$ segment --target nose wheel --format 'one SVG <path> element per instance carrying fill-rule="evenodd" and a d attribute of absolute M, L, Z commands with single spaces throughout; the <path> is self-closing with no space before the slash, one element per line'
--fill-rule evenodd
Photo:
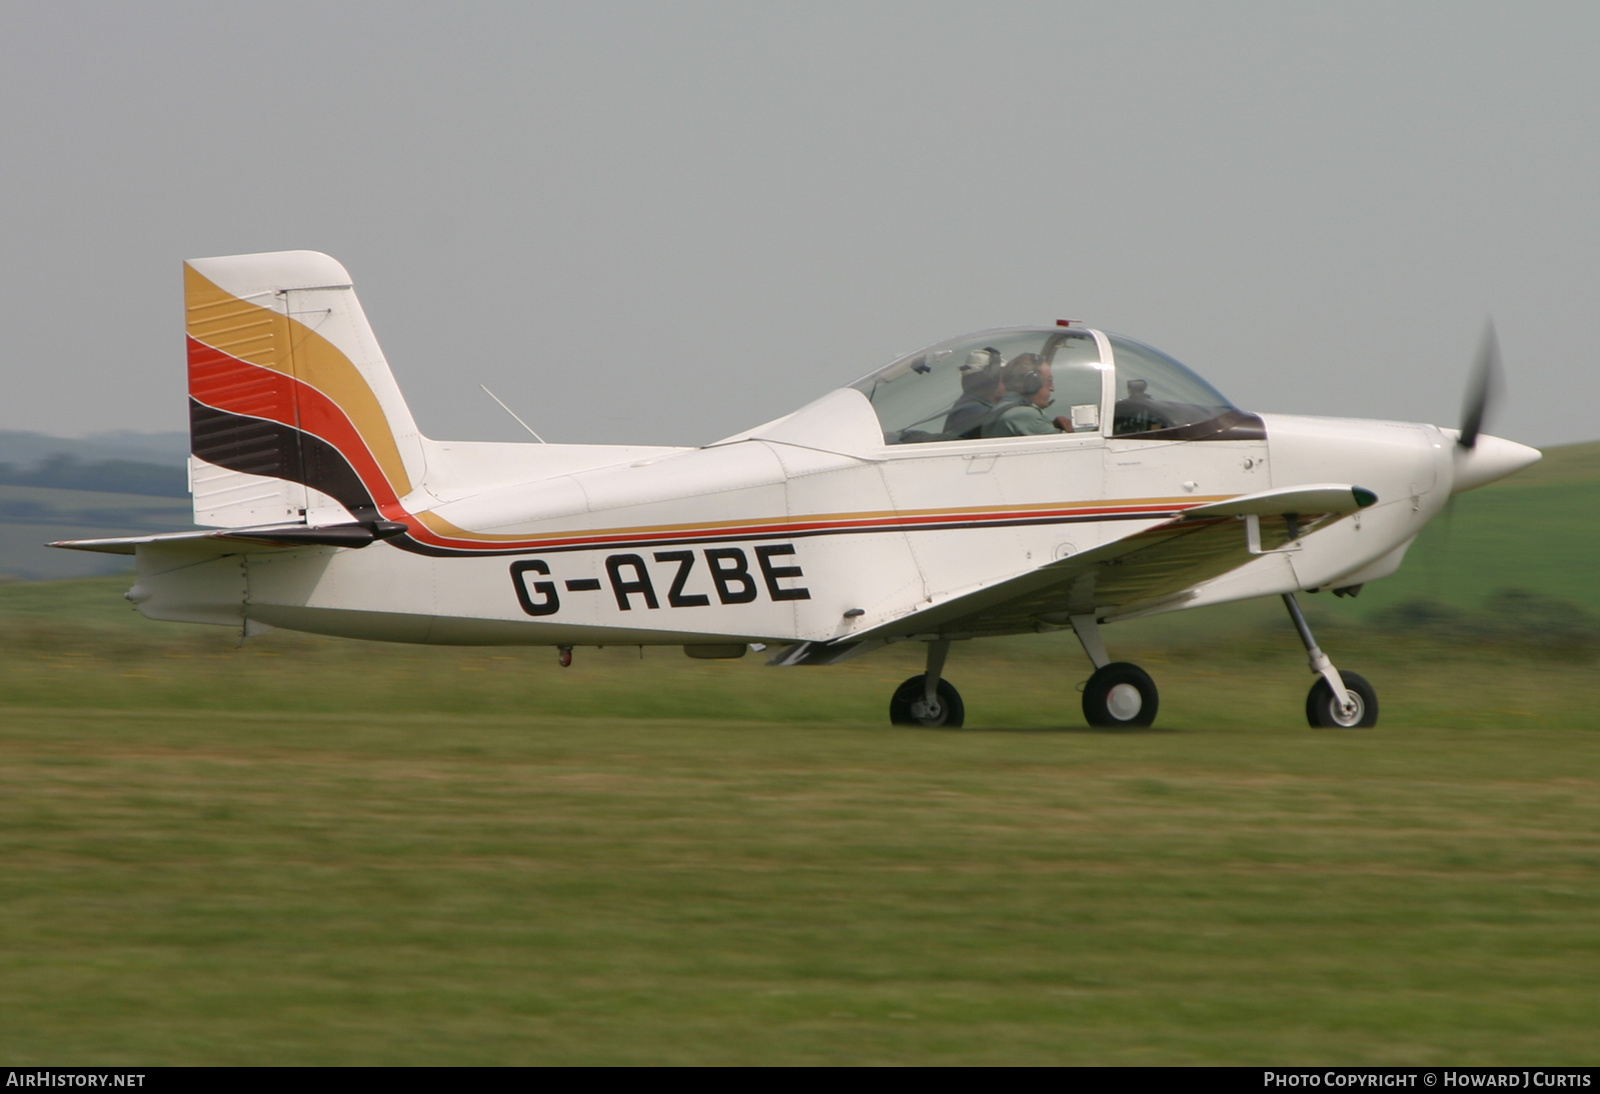
<path fill-rule="evenodd" d="M 1327 680 L 1319 678 L 1310 690 L 1306 703 L 1306 712 L 1309 725 L 1314 728 L 1368 728 L 1376 725 L 1378 714 L 1378 701 L 1374 690 L 1364 678 L 1352 672 L 1342 672 L 1340 675 L 1347 694 L 1348 703 L 1341 705 Z"/>
<path fill-rule="evenodd" d="M 1354 673 L 1343 673 L 1336 669 L 1316 643 L 1294 593 L 1283 594 L 1283 600 L 1307 651 L 1310 669 L 1320 676 L 1309 692 L 1306 705 L 1308 723 L 1313 728 L 1368 728 L 1376 725 L 1378 714 L 1378 701 L 1374 690 L 1364 678 Z"/>

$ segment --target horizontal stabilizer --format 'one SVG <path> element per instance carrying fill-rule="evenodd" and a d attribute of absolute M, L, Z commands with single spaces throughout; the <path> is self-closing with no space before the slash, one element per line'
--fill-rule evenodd
<path fill-rule="evenodd" d="M 361 548 L 380 540 L 391 539 L 408 531 L 408 525 L 387 520 L 363 523 L 347 523 L 314 527 L 302 525 L 276 525 L 260 527 L 168 533 L 150 536 L 60 541 L 48 543 L 50 547 L 114 554 L 135 555 L 139 546 L 150 544 L 189 544 L 219 555 L 240 553 L 241 546 L 260 548 L 291 548 L 313 546 Z"/>

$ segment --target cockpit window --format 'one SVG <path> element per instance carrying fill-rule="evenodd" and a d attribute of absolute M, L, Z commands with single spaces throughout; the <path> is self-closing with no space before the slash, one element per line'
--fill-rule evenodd
<path fill-rule="evenodd" d="M 1103 365 L 1096 340 L 1088 331 L 1047 328 L 991 331 L 941 343 L 901 359 L 851 385 L 866 395 L 876 411 L 887 444 L 972 440 L 1018 434 L 1013 422 L 1021 413 L 1007 414 L 1028 403 L 1046 376 L 1054 385 L 1049 410 L 1031 415 L 1044 424 L 1059 416 L 1075 432 L 1099 432 Z M 1007 365 L 1015 386 L 1022 390 L 1006 391 Z M 1023 384 L 1015 381 L 1019 374 L 1027 378 Z"/>
<path fill-rule="evenodd" d="M 1204 380 L 1175 359 L 1149 346 L 1119 335 L 1109 335 L 1116 372 L 1116 397 L 1112 433 L 1117 436 L 1159 432 L 1209 422 L 1237 412 L 1230 402 Z"/>

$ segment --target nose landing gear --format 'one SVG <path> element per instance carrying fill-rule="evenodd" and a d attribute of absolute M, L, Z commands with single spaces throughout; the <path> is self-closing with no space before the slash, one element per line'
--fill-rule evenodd
<path fill-rule="evenodd" d="M 1134 663 L 1110 662 L 1094 614 L 1070 616 L 1071 625 L 1096 669 L 1083 688 L 1082 708 L 1086 721 L 1093 727 L 1120 728 L 1152 726 L 1159 709 L 1159 693 L 1151 675 Z M 1307 651 L 1311 670 L 1319 676 L 1306 699 L 1306 717 L 1312 728 L 1363 728 L 1376 726 L 1379 707 L 1375 690 L 1361 675 L 1338 671 L 1316 643 L 1294 593 L 1281 596 Z M 890 703 L 890 720 L 895 725 L 960 728 L 964 722 L 964 703 L 955 688 L 941 677 L 950 643 L 946 639 L 927 642 L 927 672 L 907 679 L 895 690 Z"/>
<path fill-rule="evenodd" d="M 1285 593 L 1283 599 L 1307 652 L 1311 670 L 1320 675 L 1307 697 L 1306 709 L 1308 722 L 1312 728 L 1368 728 L 1376 725 L 1378 714 L 1378 701 L 1374 690 L 1365 679 L 1355 673 L 1340 673 L 1317 645 L 1294 593 Z"/>
<path fill-rule="evenodd" d="M 1346 672 L 1341 674 L 1350 702 L 1350 706 L 1341 706 L 1327 681 L 1319 678 L 1312 687 L 1307 697 L 1306 708 L 1308 722 L 1314 728 L 1347 728 L 1370 727 L 1376 724 L 1378 705 L 1375 691 L 1364 678 L 1354 673 Z"/>

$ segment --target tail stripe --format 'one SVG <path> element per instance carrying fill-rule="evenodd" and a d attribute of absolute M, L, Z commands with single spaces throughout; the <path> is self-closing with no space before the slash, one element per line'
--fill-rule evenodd
<path fill-rule="evenodd" d="M 311 467 L 305 438 L 318 438 L 340 453 L 345 463 L 352 466 L 380 507 L 395 505 L 403 494 L 392 481 L 379 456 L 368 446 L 367 436 L 338 405 L 318 389 L 278 372 L 262 369 L 191 339 L 189 348 L 191 396 L 196 406 L 279 423 L 294 432 L 269 435 L 289 453 L 287 446 L 298 434 L 301 453 L 298 461 L 286 456 L 284 472 L 276 476 L 303 483 L 338 498 L 339 494 L 325 487 Z M 197 447 L 194 454 L 211 462 L 222 462 L 212 456 Z M 191 428 L 196 446 L 206 442 L 199 429 Z"/>
<path fill-rule="evenodd" d="M 539 537 L 478 533 L 462 530 L 427 513 L 413 515 L 398 501 L 377 505 L 364 480 L 342 450 L 326 439 L 269 419 L 254 419 L 194 402 L 191 407 L 208 432 L 220 435 L 259 431 L 277 434 L 283 447 L 296 444 L 305 455 L 303 466 L 293 469 L 294 480 L 325 492 L 362 518 L 374 513 L 409 525 L 410 533 L 388 541 L 391 545 L 413 553 L 441 557 L 467 557 L 639 547 L 903 531 L 908 528 L 947 530 L 1046 524 L 1058 525 L 1115 520 L 1167 520 L 1191 507 L 1221 498 L 1147 499 L 1060 506 L 1026 506 L 1010 509 L 971 508 L 915 512 L 839 513 L 805 519 L 782 518 L 766 521 L 730 521 L 577 531 Z M 230 452 L 220 449 L 213 452 L 218 462 L 235 459 Z M 251 471 L 251 467 L 224 461 L 231 469 Z"/>
<path fill-rule="evenodd" d="M 228 293 L 187 264 L 185 270 L 190 352 L 190 393 L 209 403 L 196 389 L 197 368 L 221 363 L 203 352 L 197 362 L 196 346 L 237 364 L 277 373 L 302 386 L 289 390 L 303 398 L 306 391 L 315 391 L 323 408 L 331 407 L 336 417 L 351 431 L 375 463 L 395 496 L 406 496 L 414 489 L 388 420 L 372 388 L 342 350 L 301 321 Z M 257 387 L 264 378 L 240 371 L 231 378 L 248 388 Z M 303 424 L 286 415 L 274 419 L 295 427 Z M 300 405 L 301 416 L 309 418 L 306 405 Z M 316 423 L 306 420 L 305 426 L 316 432 Z"/>
<path fill-rule="evenodd" d="M 337 500 L 359 518 L 370 519 L 380 512 L 364 482 L 341 452 L 329 442 L 269 418 L 253 418 L 212 407 L 191 398 L 191 428 L 197 440 L 196 455 L 218 466 L 251 474 L 284 479 L 315 488 Z M 263 453 L 293 452 L 295 458 L 271 462 Z M 199 446 L 199 438 L 207 439 L 204 451 Z"/>
<path fill-rule="evenodd" d="M 330 259 L 307 252 L 197 260 L 239 291 L 235 295 L 186 264 L 192 433 L 195 453 L 221 484 L 208 497 L 226 496 L 235 474 L 253 478 L 237 487 L 240 493 L 255 490 L 264 501 L 213 506 L 226 527 L 246 526 L 240 515 L 301 510 L 309 521 L 316 499 L 288 487 L 289 482 L 313 488 L 364 520 L 380 517 L 408 525 L 409 533 L 388 542 L 403 549 L 430 555 L 483 555 L 659 544 L 902 531 L 909 527 L 933 529 L 1168 518 L 1207 499 L 1139 499 L 1083 505 L 833 514 L 812 517 L 581 530 L 535 536 L 469 532 L 430 512 L 411 513 L 404 502 L 416 491 L 403 459 L 420 475 L 425 459 L 415 427 L 354 298 L 336 295 L 349 290 L 348 275 Z M 329 272 L 340 280 L 310 280 Z"/>

